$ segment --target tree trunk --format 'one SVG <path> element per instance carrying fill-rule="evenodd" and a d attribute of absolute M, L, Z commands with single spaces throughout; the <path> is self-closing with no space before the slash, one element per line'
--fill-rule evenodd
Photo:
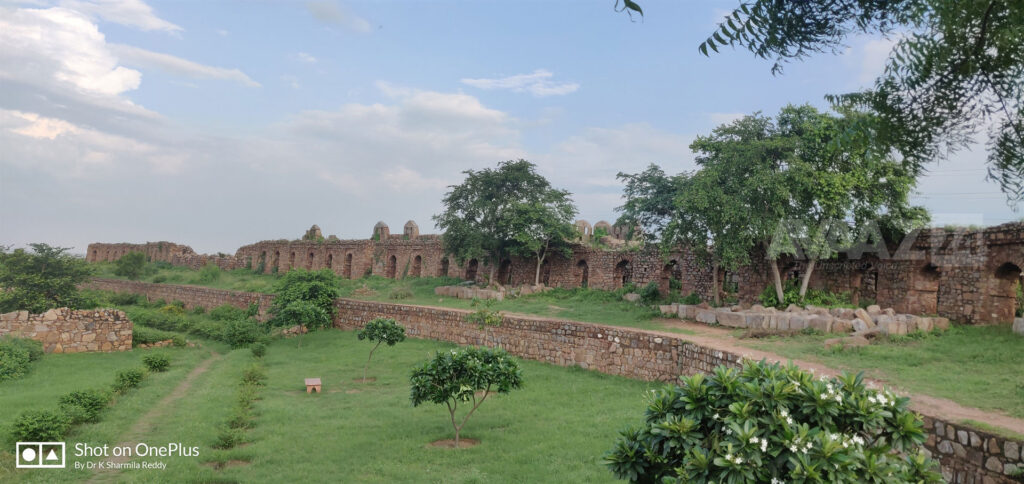
<path fill-rule="evenodd" d="M 802 301 L 806 293 L 812 273 L 815 267 L 816 259 L 811 258 L 808 262 L 805 273 L 803 276 L 800 289 L 799 294 L 801 301 Z"/>
<path fill-rule="evenodd" d="M 538 256 L 537 267 L 536 265 L 535 276 L 535 281 L 534 285 L 536 286 L 539 285 L 539 278 L 544 257 L 542 256 Z"/>
<path fill-rule="evenodd" d="M 492 261 L 491 265 L 490 266 L 490 270 L 487 283 L 487 287 L 494 283 L 496 268 L 497 268 L 497 264 L 496 264 Z"/>
<path fill-rule="evenodd" d="M 716 307 L 720 306 L 720 296 L 718 276 L 719 266 L 717 262 L 715 262 L 712 267 L 713 269 L 713 276 L 712 280 L 713 288 L 713 302 Z"/>
<path fill-rule="evenodd" d="M 784 291 L 778 266 L 778 262 L 777 259 L 772 259 L 769 264 L 771 269 L 778 303 L 780 305 L 784 304 L 785 300 Z"/>
<path fill-rule="evenodd" d="M 368 366 L 370 361 L 372 357 L 373 352 L 380 346 L 381 342 L 382 341 L 378 341 L 378 342 L 371 351 L 364 367 L 363 381 L 364 383 L 366 382 L 366 378 Z"/>

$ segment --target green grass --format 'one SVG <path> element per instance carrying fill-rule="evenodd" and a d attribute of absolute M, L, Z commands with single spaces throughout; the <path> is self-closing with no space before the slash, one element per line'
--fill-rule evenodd
<path fill-rule="evenodd" d="M 626 290 L 606 291 L 578 288 L 574 289 L 555 289 L 547 292 L 493 303 L 493 309 L 510 312 L 604 324 L 649 329 L 665 330 L 664 326 L 651 320 L 661 315 L 651 306 L 623 301 L 622 296 Z M 471 301 L 434 295 L 434 289 L 439 286 L 459 284 L 461 279 L 436 277 L 411 278 L 395 280 L 378 276 L 371 276 L 352 280 L 339 278 L 341 297 L 404 304 L 424 305 L 471 309 Z M 199 285 L 222 289 L 271 293 L 277 276 L 269 274 L 256 274 L 246 269 L 222 271 L 220 277 L 214 280 L 204 280 L 199 271 L 162 264 L 149 264 L 145 275 L 141 280 L 149 282 L 157 281 L 169 284 L 182 284 Z M 97 277 L 124 279 L 113 274 L 113 263 L 97 263 Z M 398 294 L 408 296 L 397 299 L 392 296 Z"/>
<path fill-rule="evenodd" d="M 938 336 L 930 334 L 890 340 L 883 338 L 869 346 L 842 350 L 825 350 L 822 341 L 836 335 L 776 337 L 759 340 L 739 340 L 741 344 L 796 359 L 819 362 L 834 368 L 855 371 L 864 371 L 870 376 L 882 379 L 909 391 L 947 398 L 966 406 L 1002 412 L 1014 417 L 1024 418 L 1024 372 L 1020 372 L 1021 357 L 1024 353 L 1024 339 L 1012 333 L 1010 326 L 956 326 Z"/>
<path fill-rule="evenodd" d="M 228 450 L 213 450 L 217 429 L 230 416 L 241 374 L 253 360 L 248 349 L 229 351 L 223 346 L 173 350 L 174 360 L 169 372 L 149 376 L 138 390 L 120 399 L 97 424 L 83 426 L 67 439 L 71 466 L 74 443 L 111 444 L 121 442 L 127 429 L 173 389 L 198 362 L 208 357 L 211 347 L 222 353 L 192 384 L 186 396 L 162 411 L 144 442 L 159 446 L 173 441 L 200 447 L 200 457 L 171 457 L 140 459 L 166 461 L 168 470 L 127 470 L 104 476 L 104 481 L 163 482 L 613 482 L 613 476 L 599 462 L 623 426 L 641 421 L 645 391 L 659 385 L 523 360 L 524 387 L 507 395 L 490 396 L 465 427 L 462 437 L 480 440 L 478 446 L 459 450 L 430 447 L 432 441 L 453 437 L 446 408 L 429 404 L 413 409 L 408 397 L 410 368 L 451 344 L 415 339 L 376 352 L 369 371 L 374 383 L 355 383 L 371 346 L 356 339 L 354 332 L 328 330 L 303 336 L 301 349 L 295 339 L 273 341 L 264 360 L 270 377 L 255 406 L 255 426 L 246 432 L 247 444 Z M 87 383 L 106 383 L 115 369 L 139 363 L 142 352 L 69 356 L 78 358 L 49 357 L 13 391 L 8 383 L 0 384 L 0 402 L 5 414 L 15 413 Z M 31 482 L 67 482 L 88 480 L 92 473 L 79 470 L 13 471 L 12 454 L 0 455 L 0 481 Z M 305 377 L 322 377 L 324 394 L 306 395 L 302 382 Z M 217 471 L 211 462 L 244 462 Z M 69 374 L 56 381 L 41 381 L 62 369 Z M 40 384 L 49 391 L 34 390 Z"/>

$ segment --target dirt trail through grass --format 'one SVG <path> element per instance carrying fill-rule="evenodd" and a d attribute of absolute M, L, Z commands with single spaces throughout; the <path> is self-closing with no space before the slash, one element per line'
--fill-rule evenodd
<path fill-rule="evenodd" d="M 129 446 L 133 448 L 149 433 L 153 430 L 154 424 L 180 399 L 188 394 L 195 380 L 209 369 L 211 365 L 221 358 L 220 354 L 210 349 L 210 356 L 201 362 L 187 374 L 185 378 L 169 393 L 133 424 L 131 428 L 121 436 L 121 441 L 117 446 Z M 105 482 L 115 477 L 120 469 L 98 469 L 88 483 L 94 483 Z M 119 457 L 111 457 L 108 461 L 117 464 L 122 464 L 131 460 L 131 456 L 121 456 Z"/>
<path fill-rule="evenodd" d="M 784 363 L 790 361 L 804 369 L 813 370 L 816 374 L 834 376 L 843 372 L 819 363 L 785 357 L 774 353 L 750 348 L 737 343 L 736 339 L 728 329 L 713 327 L 702 324 L 670 319 L 656 319 L 667 328 L 690 330 L 695 334 L 680 335 L 676 333 L 655 331 L 650 332 L 691 341 L 696 344 L 743 355 L 755 360 L 765 359 Z M 1024 434 L 1024 420 L 993 412 L 965 406 L 950 400 L 918 393 L 908 392 L 887 381 L 865 377 L 865 381 L 871 382 L 880 387 L 884 386 L 911 398 L 911 407 L 918 412 L 945 419 L 954 423 L 970 420 L 1009 430 L 1019 434 Z"/>

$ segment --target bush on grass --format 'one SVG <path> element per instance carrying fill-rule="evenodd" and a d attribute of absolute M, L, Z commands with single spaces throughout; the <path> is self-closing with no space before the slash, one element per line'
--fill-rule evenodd
<path fill-rule="evenodd" d="M 22 412 L 16 419 L 12 427 L 12 436 L 15 441 L 33 441 L 37 442 L 56 441 L 61 441 L 70 427 L 72 421 L 64 412 L 57 410 L 44 410 L 35 409 Z"/>
<path fill-rule="evenodd" d="M 151 354 L 144 357 L 143 361 L 148 370 L 155 372 L 164 372 L 169 368 L 170 362 L 169 358 L 163 354 Z"/>
<path fill-rule="evenodd" d="M 110 399 L 110 394 L 106 391 L 98 389 L 74 391 L 60 397 L 59 404 L 62 411 L 69 417 L 71 424 L 75 424 L 89 422 L 95 422 L 99 420 L 99 414 L 108 406 Z"/>
<path fill-rule="evenodd" d="M 131 369 L 123 370 L 117 373 L 114 385 L 114 389 L 118 394 L 123 394 L 130 390 L 139 386 L 144 378 L 145 372 L 142 368 L 135 368 Z"/>

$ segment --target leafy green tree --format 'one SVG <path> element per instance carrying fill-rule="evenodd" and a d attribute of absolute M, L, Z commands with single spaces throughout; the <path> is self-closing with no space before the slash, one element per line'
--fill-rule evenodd
<path fill-rule="evenodd" d="M 77 290 L 77 286 L 88 279 L 92 274 L 92 270 L 83 259 L 67 254 L 69 248 L 53 247 L 43 243 L 30 244 L 32 253 L 20 248 L 9 252 L 4 248 L 0 248 L 0 287 L 5 288 L 0 294 L 0 313 L 18 310 L 26 310 L 36 313 L 59 307 L 75 308 L 86 303 Z"/>
<path fill-rule="evenodd" d="M 289 271 L 274 283 L 274 298 L 269 311 L 271 315 L 270 324 L 285 327 L 297 325 L 312 331 L 331 327 L 336 311 L 333 302 L 340 294 L 337 276 L 329 269 L 314 271 L 297 269 Z M 301 337 L 298 344 L 301 345 Z"/>
<path fill-rule="evenodd" d="M 661 232 L 667 225 L 675 213 L 675 198 L 680 180 L 679 176 L 667 176 L 659 166 L 651 163 L 645 171 L 636 174 L 618 173 L 616 177 L 624 183 L 623 196 L 625 203 L 615 209 L 621 213 L 615 225 L 643 228 L 642 237 L 652 241 L 658 241 L 662 236 Z"/>
<path fill-rule="evenodd" d="M 551 252 L 565 249 L 561 242 L 572 233 L 571 221 L 576 211 L 566 191 L 554 189 L 544 177 L 536 172 L 534 165 L 524 159 L 501 162 L 496 169 L 465 170 L 466 178 L 462 184 L 452 186 L 443 199 L 444 211 L 432 217 L 444 234 L 442 238 L 445 250 L 460 262 L 475 258 L 487 260 L 490 267 L 489 281 L 494 281 L 494 273 L 501 260 L 510 255 L 525 255 L 537 257 L 538 268 Z"/>
<path fill-rule="evenodd" d="M 797 367 L 745 361 L 741 370 L 719 367 L 710 375 L 699 374 L 681 379 L 683 384 L 650 392 L 643 426 L 625 429 L 603 461 L 617 477 L 634 482 L 743 483 L 748 482 L 807 482 L 942 483 L 934 462 L 921 452 L 920 444 L 926 439 L 921 418 L 909 408 L 909 399 L 866 388 L 861 374 L 819 379 Z"/>
<path fill-rule="evenodd" d="M 363 328 L 356 333 L 359 340 L 367 340 L 376 342 L 375 346 L 371 350 L 364 368 L 363 381 L 366 381 L 366 376 L 369 363 L 375 350 L 382 344 L 392 346 L 406 339 L 405 328 L 400 325 L 392 318 L 381 318 L 380 317 L 367 322 Z"/>
<path fill-rule="evenodd" d="M 411 397 L 414 407 L 427 402 L 447 405 L 455 435 L 455 448 L 459 446 L 460 432 L 470 417 L 492 392 L 505 393 L 522 386 L 521 370 L 516 360 L 500 349 L 469 348 L 438 352 L 433 359 L 414 369 L 411 378 Z M 460 404 L 467 404 L 470 408 L 461 420 L 457 420 L 457 412 Z M 482 396 L 478 400 L 476 392 L 483 391 Z"/>
<path fill-rule="evenodd" d="M 916 174 L 923 169 L 923 165 L 966 146 L 978 134 L 988 130 L 988 177 L 998 182 L 1010 200 L 1024 200 L 1024 41 L 1024 4 L 1018 0 L 839 0 L 827 2 L 792 2 L 772 0 L 743 1 L 698 48 L 705 56 L 725 45 L 745 47 L 761 58 L 774 60 L 773 73 L 780 73 L 785 63 L 823 52 L 841 53 L 849 36 L 875 33 L 896 40 L 883 73 L 875 81 L 873 87 L 862 92 L 827 96 L 835 105 L 865 108 L 876 114 L 854 128 L 863 135 L 869 133 L 881 149 L 897 149 Z"/>
<path fill-rule="evenodd" d="M 115 262 L 115 274 L 133 280 L 139 279 L 143 273 L 147 262 L 145 254 L 140 252 L 131 252 L 124 255 Z"/>

